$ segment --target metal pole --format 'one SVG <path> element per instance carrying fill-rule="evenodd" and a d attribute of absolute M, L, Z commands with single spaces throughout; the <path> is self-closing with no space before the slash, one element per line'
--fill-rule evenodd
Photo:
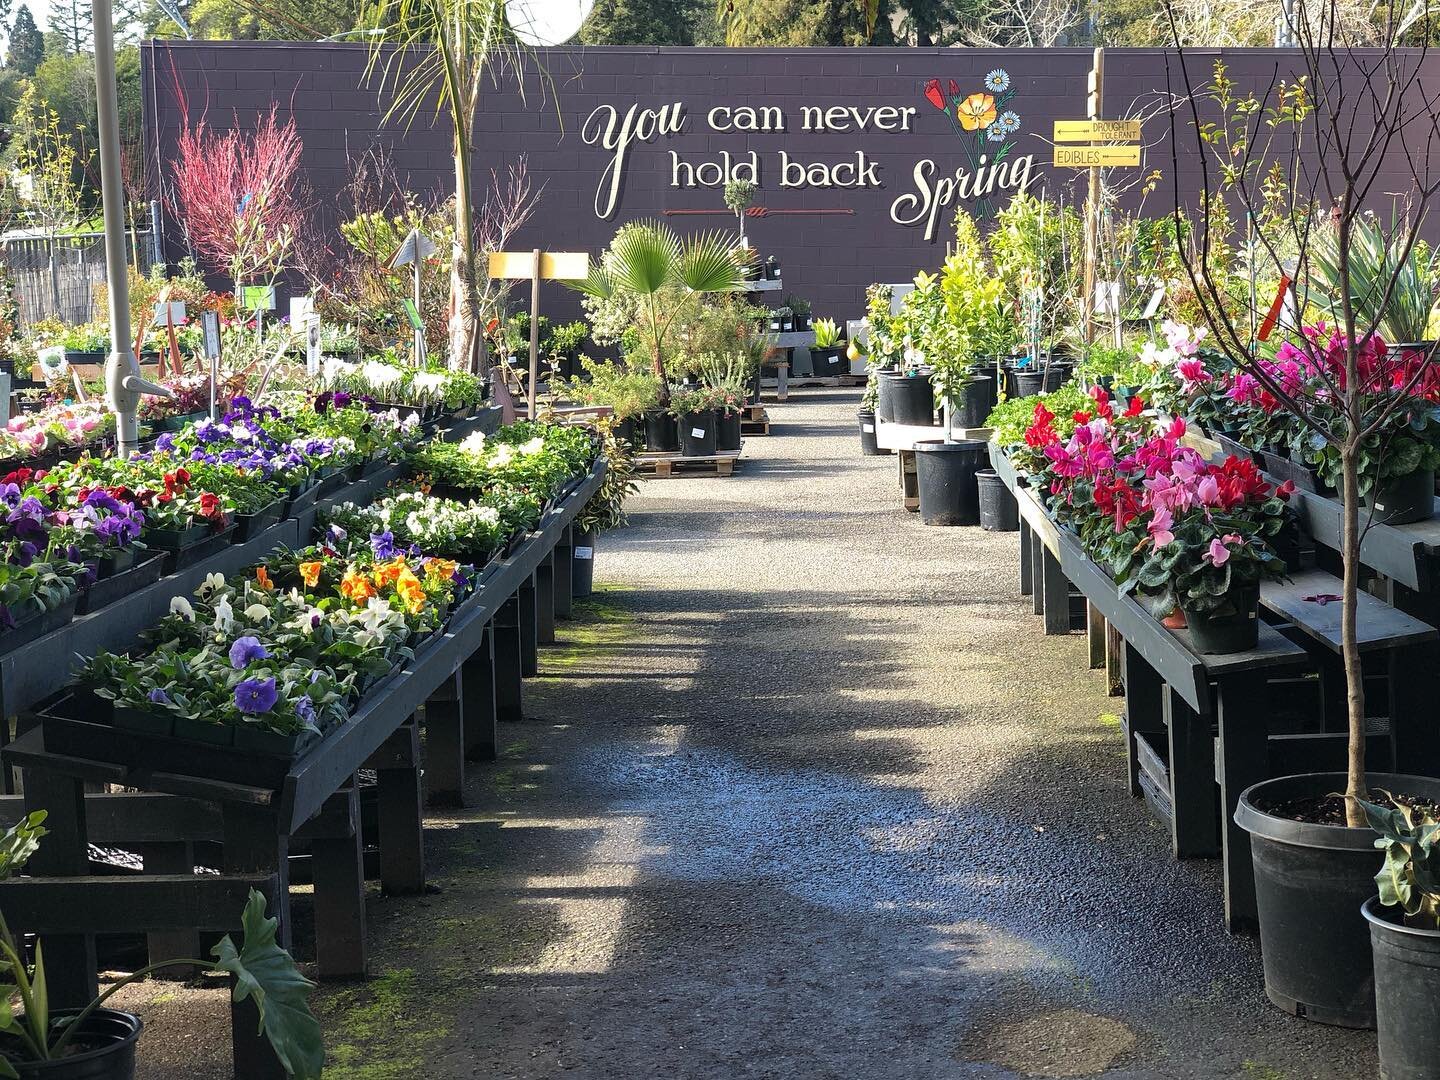
<path fill-rule="evenodd" d="M 528 418 L 534 420 L 537 415 L 539 293 L 540 289 L 542 249 L 533 249 L 533 262 L 530 331 L 528 407 Z"/>
<path fill-rule="evenodd" d="M 92 0 L 100 166 L 111 349 L 106 365 L 105 380 L 108 402 L 116 414 L 117 453 L 124 458 L 135 450 L 138 439 L 137 410 L 142 392 L 172 396 L 166 388 L 153 386 L 140 377 L 140 369 L 132 348 L 124 214 L 113 29 L 110 0 Z"/>
<path fill-rule="evenodd" d="M 422 281 L 421 277 L 423 261 L 419 253 L 419 243 L 417 239 L 413 279 L 414 293 L 413 297 L 417 319 L 421 310 L 421 293 Z M 414 354 L 411 362 L 417 367 L 423 366 L 425 359 L 425 339 L 423 325 L 414 329 Z"/>

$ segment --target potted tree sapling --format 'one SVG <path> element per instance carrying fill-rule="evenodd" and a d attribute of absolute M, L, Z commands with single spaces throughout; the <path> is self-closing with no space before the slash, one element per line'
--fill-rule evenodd
<path fill-rule="evenodd" d="M 723 202 L 736 215 L 739 248 L 748 249 L 750 244 L 746 229 L 745 213 L 753 204 L 757 188 L 753 182 L 741 179 L 732 179 L 726 182 L 723 191 Z"/>
<path fill-rule="evenodd" d="M 282 1066 L 298 1080 L 321 1077 L 324 1055 L 320 1026 L 310 1010 L 307 997 L 315 985 L 301 975 L 290 956 L 276 943 L 277 919 L 265 917 L 266 899 L 252 888 L 240 919 L 244 935 L 238 947 L 228 934 L 212 949 L 213 960 L 177 959 L 154 962 L 110 984 L 98 997 L 81 1009 L 52 1010 L 45 975 L 43 934 L 35 944 L 33 964 L 0 912 L 0 960 L 7 969 L 4 1006 L 0 1011 L 0 1076 L 20 1080 L 129 1080 L 135 1073 L 136 1045 L 143 1027 L 138 1016 L 104 1007 L 120 989 L 168 967 L 182 967 L 232 975 L 234 1003 L 254 1002 L 262 1029 Z M 0 837 L 0 879 L 10 878 L 33 855 L 46 832 L 44 810 L 30 813 Z"/>
<path fill-rule="evenodd" d="M 1370 936 L 1359 908 L 1373 892 L 1371 838 L 1362 804 L 1375 786 L 1408 800 L 1440 798 L 1440 780 L 1366 772 L 1366 691 L 1358 629 L 1362 537 L 1375 524 L 1365 502 L 1365 476 L 1384 477 L 1386 448 L 1372 449 L 1372 438 L 1394 431 L 1397 415 L 1421 416 L 1416 404 L 1433 381 L 1434 348 L 1399 351 L 1386 348 L 1381 328 L 1437 187 L 1425 171 L 1440 146 L 1440 123 L 1428 109 L 1413 109 L 1407 89 L 1416 84 L 1418 57 L 1400 46 L 1403 27 L 1398 9 L 1376 13 L 1376 55 L 1364 123 L 1354 123 L 1343 33 L 1337 26 L 1333 0 L 1299 0 L 1285 16 L 1298 45 L 1286 53 L 1295 77 L 1271 81 L 1261 95 L 1241 93 L 1218 60 L 1205 80 L 1192 77 L 1190 54 L 1181 48 L 1176 61 L 1181 103 L 1172 113 L 1172 147 L 1188 134 L 1199 154 L 1203 207 L 1234 206 L 1248 233 L 1242 239 L 1230 234 L 1229 215 L 1203 213 L 1192 227 L 1177 217 L 1177 235 L 1191 234 L 1183 268 L 1216 348 L 1240 375 L 1253 379 L 1304 432 L 1306 446 L 1333 455 L 1339 499 L 1341 638 L 1348 720 L 1345 771 L 1269 779 L 1242 792 L 1234 818 L 1249 834 L 1267 994 L 1280 1007 L 1311 1020 L 1360 1028 L 1376 1022 Z M 1409 211 L 1386 224 L 1369 217 L 1362 204 L 1390 145 L 1405 146 L 1398 173 L 1386 172 L 1385 191 L 1409 199 Z M 1268 337 L 1278 327 L 1305 378 L 1290 380 L 1259 359 L 1257 324 Z M 1220 248 L 1249 251 L 1250 273 L 1264 285 L 1257 313 L 1250 300 L 1251 279 L 1201 254 Z M 1301 334 L 1294 313 L 1278 321 L 1264 317 L 1271 294 L 1279 311 L 1302 314 L 1324 305 L 1334 322 Z M 1372 278 L 1363 269 L 1362 234 L 1376 241 L 1391 269 Z M 1300 143 L 1322 148 L 1302 163 L 1291 152 Z M 1177 207 L 1195 203 L 1175 173 Z"/>
<path fill-rule="evenodd" d="M 677 389 L 672 392 L 671 407 L 678 425 L 682 455 L 688 457 L 712 457 L 716 451 L 718 408 L 719 398 L 715 389 L 705 386 L 687 389 Z"/>
<path fill-rule="evenodd" d="M 646 414 L 647 444 L 653 449 L 677 450 L 679 437 L 665 420 L 670 411 L 670 384 L 666 367 L 677 322 L 692 315 L 703 294 L 735 291 L 741 286 L 740 270 L 732 255 L 732 244 L 720 233 L 706 233 L 683 238 L 663 222 L 648 220 L 622 225 L 603 256 L 591 266 L 588 277 L 572 286 L 585 294 L 603 300 L 621 297 L 633 305 L 635 317 L 632 329 L 641 349 L 648 357 L 660 391 L 653 410 Z"/>

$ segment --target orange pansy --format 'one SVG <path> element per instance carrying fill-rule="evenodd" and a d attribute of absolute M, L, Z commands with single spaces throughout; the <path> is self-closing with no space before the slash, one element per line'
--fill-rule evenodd
<path fill-rule="evenodd" d="M 305 586 L 313 588 L 317 585 L 323 568 L 323 563 L 319 561 L 301 562 L 298 568 Z"/>
<path fill-rule="evenodd" d="M 274 590 L 274 585 L 266 568 L 262 566 L 255 567 L 255 575 L 260 588 L 266 590 Z"/>

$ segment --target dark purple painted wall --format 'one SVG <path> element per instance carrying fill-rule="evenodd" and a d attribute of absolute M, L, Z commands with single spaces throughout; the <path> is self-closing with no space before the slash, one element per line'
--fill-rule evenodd
<path fill-rule="evenodd" d="M 867 283 L 904 281 L 941 261 L 953 206 L 939 214 L 935 240 L 892 220 L 893 201 L 916 189 L 912 174 L 917 160 L 933 160 L 940 176 L 971 166 L 972 145 L 923 95 L 927 79 L 954 80 L 964 94 L 983 90 L 988 71 L 1008 72 L 1020 128 L 1009 140 L 1006 167 L 1033 153 L 1030 188 L 1074 202 L 1085 173 L 1049 167 L 1052 121 L 1083 117 L 1090 50 L 846 49 L 777 50 L 593 48 L 547 50 L 537 57 L 552 77 L 548 88 L 530 76 L 524 99 L 511 81 L 488 93 L 477 121 L 477 170 L 502 169 L 524 152 L 534 179 L 545 186 L 539 210 L 514 246 L 597 252 L 622 221 L 679 210 L 724 210 L 719 187 L 672 188 L 670 150 L 692 163 L 758 154 L 761 172 L 757 203 L 772 213 L 748 224 L 752 244 L 782 259 L 786 289 L 812 298 L 816 315 L 857 317 Z M 446 125 L 418 121 L 408 130 L 382 122 L 383 98 L 364 84 L 365 46 L 357 44 L 150 42 L 142 50 L 148 148 L 164 163 L 169 157 L 179 120 L 176 85 L 187 95 L 192 114 L 207 105 L 213 123 L 247 122 L 274 100 L 293 113 L 304 141 L 306 173 L 323 211 L 332 211 L 353 157 L 374 145 L 390 148 L 398 169 L 415 190 L 453 187 Z M 586 119 L 602 106 L 656 108 L 679 101 L 686 109 L 684 130 L 632 146 L 617 207 L 608 218 L 597 217 L 593 204 L 611 153 L 585 141 Z M 1154 107 L 1167 85 L 1166 55 L 1162 50 L 1106 50 L 1105 115 L 1134 115 Z M 913 108 L 908 130 L 802 131 L 804 107 Z M 780 153 L 806 163 L 855 162 L 862 153 L 879 187 L 782 187 Z M 1163 114 L 1145 123 L 1145 168 L 1114 171 L 1126 181 L 1153 167 L 1167 174 L 1148 207 L 1159 213 L 1168 205 L 1172 170 L 1168 118 Z M 782 109 L 788 126 L 784 133 L 711 131 L 706 114 L 715 106 Z M 1223 54 L 1232 75 L 1244 85 L 1264 86 L 1294 55 L 1279 50 L 1235 50 Z M 671 216 L 684 229 L 733 226 L 733 217 Z M 1182 132 L 1181 187 L 1196 188 L 1193 147 Z M 1191 76 L 1204 80 L 1217 53 L 1189 53 Z M 789 215 L 792 210 L 842 213 Z"/>

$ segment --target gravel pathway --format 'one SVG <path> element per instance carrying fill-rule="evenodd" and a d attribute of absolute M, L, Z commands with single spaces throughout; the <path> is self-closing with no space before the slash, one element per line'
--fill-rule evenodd
<path fill-rule="evenodd" d="M 1257 945 L 1222 930 L 1218 863 L 1173 861 L 1165 834 L 1126 790 L 1117 709 L 1085 662 L 1083 638 L 1047 639 L 1016 593 L 1017 536 L 924 527 L 900 509 L 892 459 L 858 456 L 854 391 L 807 392 L 772 410 L 774 435 L 747 441 L 743 476 L 645 482 L 628 527 L 601 540 L 597 592 L 526 689 L 530 720 L 506 730 L 503 760 L 472 771 L 470 809 L 430 821 L 434 895 L 372 901 L 376 979 L 321 994 L 335 1078 L 856 1078 L 1145 1077 L 1351 1080 L 1375 1075 L 1373 1036 L 1295 1022 L 1264 1001 Z M 146 1037 L 144 1079 L 225 1075 L 220 995 L 158 988 L 136 995 L 159 1038 Z"/>

